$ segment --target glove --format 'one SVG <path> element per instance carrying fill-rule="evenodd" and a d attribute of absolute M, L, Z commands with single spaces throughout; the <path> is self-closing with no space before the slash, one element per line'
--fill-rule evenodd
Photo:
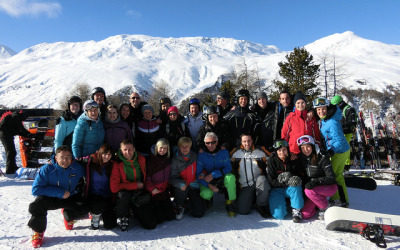
<path fill-rule="evenodd" d="M 332 157 L 336 154 L 335 153 L 332 149 L 330 149 L 328 150 L 326 155 L 331 158 Z"/>
<path fill-rule="evenodd" d="M 291 178 L 293 175 L 289 172 L 284 172 L 280 174 L 279 174 L 277 179 L 279 183 L 287 183 L 290 177 Z"/>
<path fill-rule="evenodd" d="M 315 187 L 315 183 L 314 185 L 313 181 L 311 181 L 305 184 L 305 188 L 310 190 L 314 188 Z"/>
<path fill-rule="evenodd" d="M 288 181 L 288 185 L 294 187 L 296 186 L 300 186 L 302 183 L 302 181 L 300 177 L 298 176 L 293 176 L 291 177 L 290 177 Z"/>

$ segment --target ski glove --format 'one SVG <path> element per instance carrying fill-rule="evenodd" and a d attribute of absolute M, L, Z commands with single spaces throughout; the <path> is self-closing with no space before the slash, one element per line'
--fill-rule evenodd
<path fill-rule="evenodd" d="M 336 154 L 335 153 L 332 149 L 329 149 L 326 154 L 327 156 L 331 158 L 332 157 Z"/>
<path fill-rule="evenodd" d="M 293 176 L 291 177 L 290 177 L 288 181 L 288 185 L 294 187 L 296 186 L 300 186 L 302 183 L 302 181 L 300 177 L 298 176 Z"/>
<path fill-rule="evenodd" d="M 284 172 L 280 174 L 279 174 L 277 179 L 279 183 L 283 183 L 281 184 L 287 183 L 292 176 L 294 176 L 289 172 Z"/>
<path fill-rule="evenodd" d="M 314 188 L 316 185 L 317 187 L 317 183 L 314 182 L 316 181 L 311 181 L 305 184 L 305 188 L 310 190 Z"/>

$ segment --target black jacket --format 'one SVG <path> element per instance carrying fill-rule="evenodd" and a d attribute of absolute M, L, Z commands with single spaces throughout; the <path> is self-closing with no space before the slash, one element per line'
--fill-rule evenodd
<path fill-rule="evenodd" d="M 298 176 L 302 178 L 304 178 L 304 171 L 298 159 L 294 160 L 295 161 L 290 160 L 290 155 L 287 159 L 286 163 L 284 163 L 280 160 L 275 152 L 273 152 L 270 156 L 267 161 L 267 177 L 270 184 L 272 188 L 283 188 L 289 186 L 285 183 L 280 183 L 278 180 L 278 175 L 284 172 L 289 172 L 294 176 Z"/>
<path fill-rule="evenodd" d="M 315 165 L 311 164 L 311 160 L 314 154 L 310 155 L 308 157 L 301 153 L 299 159 L 301 163 L 305 173 L 306 173 L 303 179 L 303 186 L 309 183 L 310 186 L 307 188 L 311 189 L 317 186 L 324 185 L 330 185 L 336 183 L 336 177 L 332 167 L 332 165 L 329 157 L 319 154 L 318 153 L 316 161 L 318 163 Z"/>

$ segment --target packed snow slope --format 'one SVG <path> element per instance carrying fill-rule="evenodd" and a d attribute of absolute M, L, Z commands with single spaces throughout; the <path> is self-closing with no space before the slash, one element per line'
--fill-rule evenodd
<path fill-rule="evenodd" d="M 291 52 L 281 50 L 275 46 L 258 44 L 253 42 L 228 38 L 187 37 L 181 38 L 164 38 L 141 35 L 117 35 L 101 41 L 43 43 L 26 49 L 15 55 L 2 53 L 0 58 L 0 104 L 10 107 L 22 104 L 31 108 L 58 108 L 57 100 L 77 84 L 86 83 L 93 87 L 99 86 L 105 88 L 108 95 L 128 85 L 139 91 L 148 90 L 154 83 L 163 81 L 167 83 L 177 102 L 214 84 L 220 76 L 231 72 L 245 61 L 249 69 L 258 69 L 260 78 L 267 79 L 267 84 L 277 77 L 279 69 L 278 62 L 285 61 L 285 55 Z M 348 76 L 341 85 L 351 88 L 367 88 L 382 90 L 387 84 L 398 85 L 400 77 L 400 46 L 363 39 L 350 31 L 326 37 L 304 46 L 314 57 L 317 64 L 324 55 L 331 57 L 335 56 L 336 62 L 345 66 Z M 358 82 L 362 78 L 363 86 Z"/>

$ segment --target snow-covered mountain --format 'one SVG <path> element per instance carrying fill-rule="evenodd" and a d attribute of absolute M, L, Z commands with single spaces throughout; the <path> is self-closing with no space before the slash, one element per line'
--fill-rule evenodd
<path fill-rule="evenodd" d="M 10 48 L 6 46 L 0 44 L 0 60 L 3 59 L 8 58 L 16 54 L 17 53 Z"/>
<path fill-rule="evenodd" d="M 57 100 L 71 89 L 75 84 L 86 83 L 93 87 L 100 86 L 104 88 L 109 95 L 128 85 L 139 91 L 149 89 L 154 83 L 163 81 L 168 83 L 177 102 L 214 84 L 221 75 L 231 72 L 238 65 L 242 64 L 244 57 L 249 67 L 257 66 L 261 78 L 265 78 L 270 82 L 278 76 L 278 62 L 284 61 L 287 53 L 274 46 L 227 38 L 188 37 L 182 38 L 164 38 L 139 35 L 117 35 L 98 42 L 92 41 L 73 43 L 62 42 L 41 44 L 28 48 L 13 56 L 0 61 L 0 104 L 10 106 L 21 104 L 31 107 L 47 107 L 58 108 Z M 351 74 L 344 82 L 345 87 L 383 89 L 388 84 L 398 84 L 400 77 L 400 46 L 386 44 L 361 38 L 350 32 L 340 33 L 323 38 L 305 46 L 317 61 L 323 54 L 334 54 L 337 61 L 341 62 Z M 358 79 L 364 79 L 367 84 L 358 86 Z"/>

